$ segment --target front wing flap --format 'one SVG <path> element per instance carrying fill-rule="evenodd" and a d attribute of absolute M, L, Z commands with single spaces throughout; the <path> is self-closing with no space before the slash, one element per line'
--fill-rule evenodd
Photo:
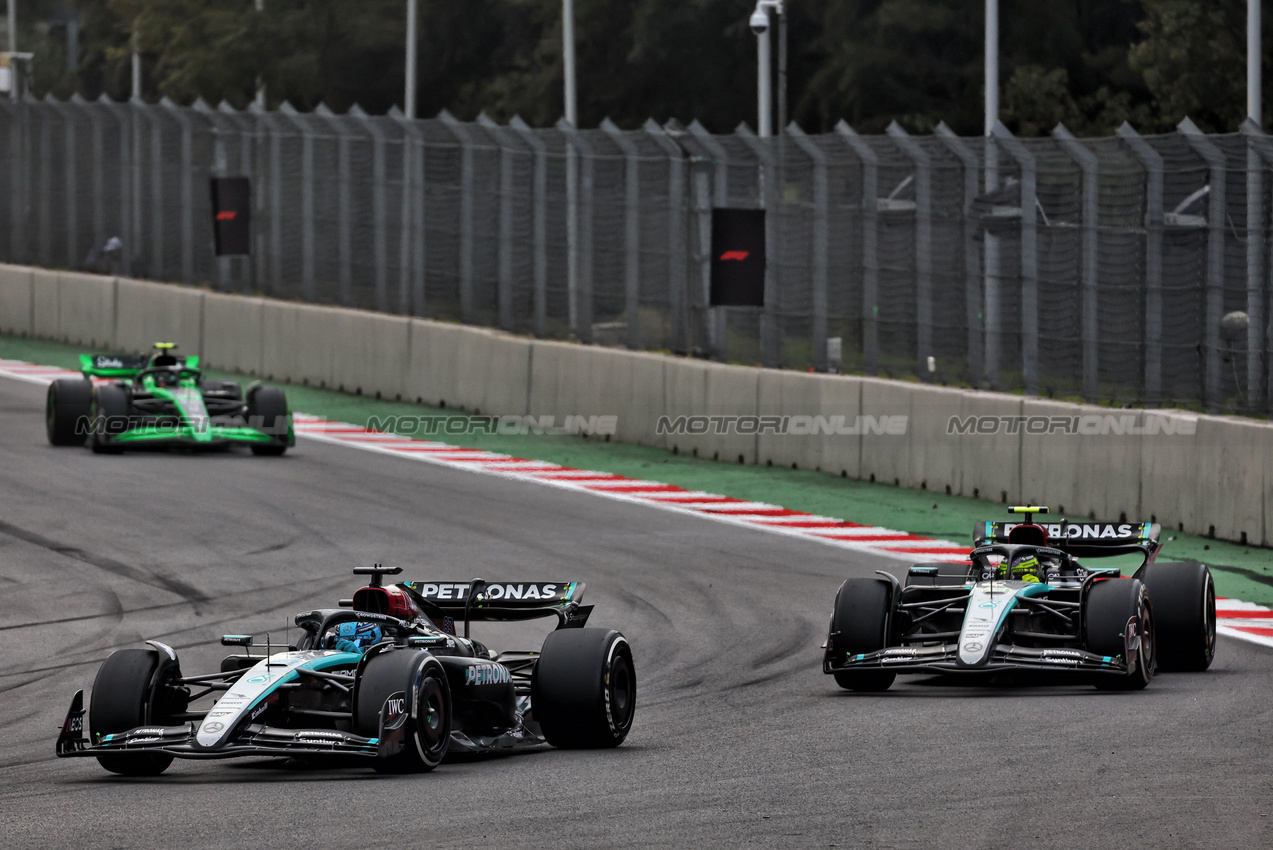
<path fill-rule="evenodd" d="M 145 726 L 119 733 L 102 736 L 95 745 L 84 734 L 83 690 L 76 692 L 56 744 L 56 755 L 63 757 L 165 753 L 181 758 L 200 759 L 216 759 L 249 756 L 298 756 L 387 757 L 403 750 L 404 738 L 399 728 L 384 737 L 369 738 L 342 731 L 322 729 L 288 729 L 255 724 L 246 725 L 224 744 L 211 748 L 195 744 L 196 726 L 193 722 L 174 726 Z"/>
<path fill-rule="evenodd" d="M 1126 663 L 1121 658 L 1099 655 L 1078 649 L 1064 648 L 1026 648 L 1007 643 L 998 643 L 982 664 L 969 665 L 959 659 L 958 644 L 951 643 L 939 646 L 907 647 L 891 647 L 869 653 L 850 655 L 839 661 L 830 657 L 824 658 L 824 673 L 832 673 L 857 670 L 891 670 L 897 672 L 976 673 L 1024 669 L 1105 674 L 1125 676 L 1129 673 Z"/>

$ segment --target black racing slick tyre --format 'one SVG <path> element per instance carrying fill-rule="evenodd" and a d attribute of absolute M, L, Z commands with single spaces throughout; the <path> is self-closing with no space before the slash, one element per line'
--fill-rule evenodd
<path fill-rule="evenodd" d="M 1153 606 L 1154 623 L 1157 629 L 1159 669 L 1167 671 L 1203 671 L 1209 667 L 1214 657 L 1216 638 L 1216 612 L 1214 582 L 1207 566 L 1196 562 L 1152 563 L 1142 569 L 1140 576 L 1146 587 Z"/>
<path fill-rule="evenodd" d="M 1149 596 L 1141 581 L 1133 578 L 1098 580 L 1088 592 L 1085 613 L 1085 645 L 1088 651 L 1099 655 L 1122 658 L 1133 670 L 1123 677 L 1101 676 L 1094 681 L 1098 688 L 1109 690 L 1140 690 L 1147 686 L 1155 674 L 1157 638 Z M 1133 625 L 1140 648 L 1129 653 L 1127 647 L 1128 631 Z"/>
<path fill-rule="evenodd" d="M 88 436 L 92 401 L 92 383 L 86 379 L 57 379 L 49 385 L 46 402 L 46 430 L 49 443 L 55 446 L 83 446 Z"/>
<path fill-rule="evenodd" d="M 155 650 L 123 649 L 110 655 L 99 670 L 93 684 L 88 715 L 91 741 L 97 742 L 102 735 L 121 733 L 145 725 L 167 725 L 162 707 L 157 704 L 155 691 L 156 673 L 159 666 L 159 655 Z M 111 772 L 126 776 L 153 776 L 161 773 L 173 762 L 173 756 L 159 753 L 132 755 L 101 755 L 97 758 L 102 767 Z"/>
<path fill-rule="evenodd" d="M 382 730 L 380 724 L 383 709 L 390 705 L 388 716 L 401 718 L 393 722 L 404 729 L 405 745 L 399 753 L 380 759 L 373 763 L 374 770 L 385 773 L 415 773 L 433 770 L 442 760 L 448 748 L 453 718 L 450 692 L 445 671 L 437 659 L 423 650 L 398 649 L 382 652 L 368 659 L 359 675 L 353 700 L 355 733 L 365 737 L 378 737 L 398 727 Z M 406 700 L 399 706 L 394 700 Z"/>
<path fill-rule="evenodd" d="M 123 388 L 113 384 L 101 384 L 93 387 L 91 433 L 89 437 L 89 445 L 93 452 L 99 454 L 119 454 L 123 449 L 112 438 L 128 430 L 130 407 L 127 393 Z"/>
<path fill-rule="evenodd" d="M 850 654 L 859 654 L 877 651 L 887 646 L 892 600 L 892 586 L 883 581 L 875 579 L 847 579 L 841 587 L 837 595 L 828 635 L 828 657 L 841 662 Z M 834 674 L 837 684 L 844 689 L 862 692 L 881 692 L 887 690 L 896 678 L 896 673 L 880 670 L 839 671 Z"/>
<path fill-rule="evenodd" d="M 533 676 L 531 701 L 533 716 L 547 741 L 555 747 L 569 749 L 599 749 L 619 746 L 629 733 L 634 719 L 636 696 L 636 677 L 630 644 L 620 632 L 606 629 L 573 628 L 554 631 L 545 640 Z"/>
<path fill-rule="evenodd" d="M 275 441 L 271 443 L 253 444 L 250 449 L 255 456 L 280 456 L 286 453 L 289 418 L 289 412 L 284 391 L 280 388 L 272 386 L 259 386 L 249 394 L 247 404 L 248 422 L 251 427 L 257 428 L 274 437 Z"/>

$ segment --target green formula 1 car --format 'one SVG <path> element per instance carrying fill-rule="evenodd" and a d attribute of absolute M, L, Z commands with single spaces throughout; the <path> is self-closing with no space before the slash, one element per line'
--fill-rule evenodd
<path fill-rule="evenodd" d="M 177 357 L 172 343 L 158 343 L 150 356 L 81 355 L 82 378 L 58 379 L 49 386 L 46 408 L 46 425 L 49 442 L 56 446 L 81 446 L 87 443 L 95 453 L 118 453 L 127 448 L 183 446 L 193 448 L 222 448 L 238 444 L 249 446 L 253 454 L 278 456 L 296 443 L 284 390 L 253 382 L 245 391 L 238 382 L 205 380 L 198 366 L 198 357 Z"/>

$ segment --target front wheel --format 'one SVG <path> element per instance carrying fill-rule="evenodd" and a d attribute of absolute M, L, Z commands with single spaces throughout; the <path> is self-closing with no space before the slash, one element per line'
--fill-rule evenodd
<path fill-rule="evenodd" d="M 92 424 L 89 437 L 89 446 L 95 454 L 119 454 L 124 448 L 113 439 L 126 432 L 130 425 L 130 406 L 127 393 L 122 387 L 114 384 L 101 384 L 93 388 L 92 403 Z"/>
<path fill-rule="evenodd" d="M 247 404 L 248 422 L 250 427 L 258 429 L 274 439 L 269 443 L 255 443 L 251 445 L 252 454 L 259 456 L 282 456 L 286 451 L 290 441 L 290 416 L 284 391 L 280 388 L 272 386 L 259 386 L 249 394 Z"/>
<path fill-rule="evenodd" d="M 92 405 L 92 383 L 86 379 L 57 379 L 49 385 L 46 401 L 46 432 L 49 443 L 55 446 L 83 446 L 88 435 Z"/>
<path fill-rule="evenodd" d="M 100 668 L 93 684 L 89 709 L 90 741 L 97 742 L 102 735 L 122 733 L 148 724 L 169 725 L 165 700 L 157 697 L 157 686 L 162 686 L 157 675 L 160 665 L 159 655 L 155 650 L 125 649 L 111 654 Z M 158 753 L 131 755 L 101 755 L 97 757 L 102 767 L 111 772 L 126 776 L 153 776 L 162 773 L 173 761 L 173 755 Z"/>
<path fill-rule="evenodd" d="M 532 712 L 546 740 L 556 748 L 597 749 L 619 746 L 629 733 L 634 718 L 636 695 L 636 677 L 630 644 L 620 632 L 606 629 L 571 629 L 554 630 L 545 640 L 534 672 L 532 686 Z"/>
<path fill-rule="evenodd" d="M 1140 574 L 1152 601 L 1154 618 L 1157 628 L 1160 669 L 1172 671 L 1205 671 L 1214 659 L 1216 639 L 1216 611 L 1214 583 L 1207 565 L 1195 562 L 1153 563 L 1145 566 Z"/>
<path fill-rule="evenodd" d="M 887 646 L 891 605 L 892 586 L 878 579 L 848 579 L 843 583 L 836 597 L 835 606 L 829 629 L 827 656 L 841 664 L 849 654 L 863 654 L 880 650 Z M 890 671 L 878 670 L 850 670 L 834 672 L 836 683 L 844 689 L 862 692 L 881 692 L 887 690 L 895 680 L 896 674 Z"/>
<path fill-rule="evenodd" d="M 378 760 L 373 765 L 376 771 L 388 773 L 410 773 L 431 771 L 441 762 L 448 748 L 452 723 L 450 692 L 445 671 L 437 659 L 425 651 L 397 649 L 383 652 L 368 659 L 357 680 L 353 709 L 356 733 L 365 737 L 380 737 L 400 728 L 404 730 L 405 744 L 400 752 Z M 386 720 L 386 728 L 381 728 L 382 715 Z"/>
<path fill-rule="evenodd" d="M 1099 655 L 1121 658 L 1131 668 L 1125 677 L 1100 677 L 1094 682 L 1098 688 L 1108 690 L 1139 690 L 1145 688 L 1152 679 L 1157 666 L 1156 651 L 1157 640 L 1150 600 L 1142 581 L 1134 579 L 1109 579 L 1096 582 L 1088 593 L 1085 614 L 1085 644 L 1088 651 Z"/>

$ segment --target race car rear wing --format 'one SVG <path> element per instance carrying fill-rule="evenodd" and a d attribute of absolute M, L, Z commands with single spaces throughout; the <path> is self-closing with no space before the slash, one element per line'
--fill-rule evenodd
<path fill-rule="evenodd" d="M 585 588 L 584 582 L 489 582 L 478 579 L 469 582 L 423 581 L 402 582 L 401 586 L 426 606 L 437 609 L 458 620 L 489 621 L 514 621 L 556 616 L 560 621 L 559 627 L 580 627 L 593 607 L 579 605 Z"/>
<path fill-rule="evenodd" d="M 143 355 L 95 354 L 80 354 L 81 371 L 86 378 L 130 378 L 135 376 L 149 365 L 149 358 Z M 187 368 L 194 369 L 198 368 L 199 356 L 190 356 L 177 359 Z"/>
<path fill-rule="evenodd" d="M 1161 526 L 1157 523 L 1133 523 L 1073 522 L 1064 519 L 1054 523 L 1035 523 L 1047 532 L 1049 545 L 1078 557 L 1102 557 L 1141 552 L 1150 560 L 1161 546 L 1160 540 Z M 1009 542 L 1010 531 L 1021 523 L 985 521 L 974 524 L 974 546 Z"/>

